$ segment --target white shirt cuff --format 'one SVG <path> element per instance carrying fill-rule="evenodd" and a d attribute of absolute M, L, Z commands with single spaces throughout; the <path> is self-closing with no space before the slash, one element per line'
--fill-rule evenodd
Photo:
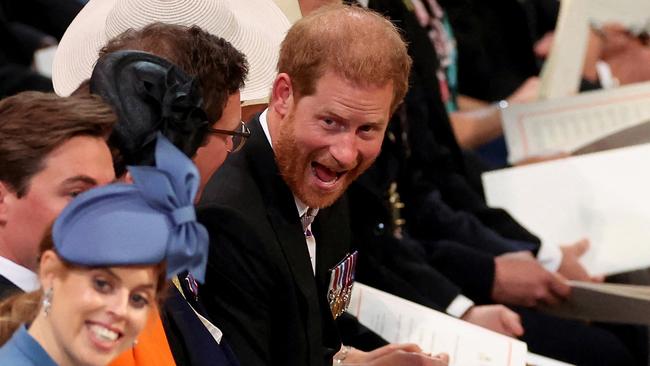
<path fill-rule="evenodd" d="M 617 78 L 613 74 L 609 65 L 605 62 L 601 60 L 598 60 L 595 65 L 600 84 L 603 89 L 607 89 L 617 87 L 619 86 L 619 82 Z"/>
<path fill-rule="evenodd" d="M 558 246 L 554 245 L 550 245 L 542 243 L 538 252 L 537 257 L 538 262 L 546 269 L 551 272 L 556 272 L 559 268 L 562 261 L 562 252 Z"/>
<path fill-rule="evenodd" d="M 470 308 L 474 306 L 474 302 L 468 298 L 462 295 L 458 295 L 451 303 L 446 309 L 446 313 L 452 316 L 457 318 L 461 318 Z"/>

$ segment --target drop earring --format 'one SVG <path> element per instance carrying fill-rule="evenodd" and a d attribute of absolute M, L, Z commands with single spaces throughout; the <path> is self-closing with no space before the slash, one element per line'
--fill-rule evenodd
<path fill-rule="evenodd" d="M 52 302 L 53 289 L 51 287 L 46 290 L 45 290 L 42 302 L 43 311 L 46 317 L 48 316 L 51 308 Z"/>

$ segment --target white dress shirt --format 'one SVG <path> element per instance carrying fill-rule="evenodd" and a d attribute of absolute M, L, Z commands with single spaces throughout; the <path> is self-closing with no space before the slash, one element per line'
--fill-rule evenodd
<path fill-rule="evenodd" d="M 0 274 L 6 278 L 23 291 L 26 292 L 31 292 L 37 290 L 40 286 L 39 280 L 37 274 L 30 270 L 4 257 L 0 256 Z"/>

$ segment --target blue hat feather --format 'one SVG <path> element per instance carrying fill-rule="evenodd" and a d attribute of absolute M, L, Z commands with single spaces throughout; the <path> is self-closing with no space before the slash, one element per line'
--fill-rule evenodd
<path fill-rule="evenodd" d="M 55 222 L 53 229 L 53 241 L 59 255 L 71 263 L 87 266 L 117 266 L 160 263 L 167 261 L 167 276 L 170 277 L 184 270 L 191 272 L 200 282 L 204 281 L 208 247 L 208 235 L 206 229 L 197 222 L 193 204 L 199 185 L 199 173 L 191 160 L 175 147 L 162 135 L 158 133 L 156 148 L 156 167 L 136 166 L 129 168 L 135 184 L 113 184 L 93 189 L 81 194 L 66 207 Z"/>

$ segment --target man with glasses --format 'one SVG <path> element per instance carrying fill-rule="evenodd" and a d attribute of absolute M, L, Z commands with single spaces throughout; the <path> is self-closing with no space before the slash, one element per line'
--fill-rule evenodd
<path fill-rule="evenodd" d="M 240 121 L 240 125 L 233 131 L 213 128 L 208 129 L 209 133 L 225 135 L 230 136 L 230 146 L 225 149 L 229 153 L 233 153 L 239 151 L 243 147 L 245 143 L 247 138 L 250 137 L 251 133 L 250 131 L 243 121 Z"/>
<path fill-rule="evenodd" d="M 118 177 L 126 174 L 126 165 L 149 165 L 153 156 L 152 144 L 141 145 L 147 138 L 161 132 L 196 163 L 202 179 L 199 186 L 199 195 L 211 174 L 222 164 L 230 152 L 239 150 L 250 133 L 241 121 L 240 91 L 248 72 L 248 64 L 244 55 L 226 41 L 195 26 L 189 27 L 160 23 L 153 23 L 138 30 L 131 29 L 111 39 L 103 49 L 87 88 L 107 99 L 121 117 L 110 140 L 116 157 L 115 168 Z M 219 332 L 218 327 L 195 314 L 206 314 L 197 303 L 193 277 L 189 274 L 182 274 L 173 280 L 181 292 L 172 287 L 160 309 L 162 315 L 152 314 L 137 345 L 112 362 L 111 366 L 154 365 L 237 365 L 237 361 Z M 149 94 L 144 85 L 148 86 L 158 94 Z M 160 117 L 170 110 L 174 110 L 168 116 Z M 202 63 L 194 62 L 195 58 L 202 59 Z M 85 92 L 82 86 L 76 93 Z M 198 113 L 199 106 L 206 113 Z M 161 75 L 161 69 L 168 70 Z M 148 53 L 132 51 L 141 50 Z"/>

